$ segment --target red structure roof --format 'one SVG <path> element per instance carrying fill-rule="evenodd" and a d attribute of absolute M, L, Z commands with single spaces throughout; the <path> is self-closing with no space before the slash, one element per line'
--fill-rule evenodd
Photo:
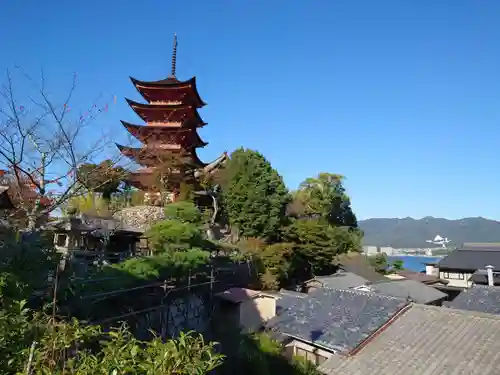
<path fill-rule="evenodd" d="M 123 155 L 133 160 L 142 166 L 149 167 L 154 167 L 173 159 L 177 159 L 187 166 L 198 168 L 207 165 L 199 159 L 193 146 L 190 151 L 189 151 L 181 147 L 175 148 L 177 149 L 165 147 L 169 145 L 148 146 L 135 148 L 117 144 L 118 148 Z"/>
<path fill-rule="evenodd" d="M 127 131 L 144 145 L 138 148 L 121 145 L 117 145 L 122 154 L 130 158 L 143 167 L 133 174 L 131 178 L 131 184 L 139 189 L 149 191 L 157 191 L 159 182 L 157 170 L 163 174 L 163 169 L 170 171 L 168 177 L 162 176 L 163 181 L 168 181 L 169 187 L 172 191 L 176 190 L 183 177 L 188 176 L 187 171 L 208 166 L 199 159 L 196 153 L 196 149 L 208 145 L 199 136 L 196 130 L 206 124 L 201 118 L 197 110 L 205 105 L 198 92 L 195 77 L 185 81 L 178 80 L 176 76 L 176 61 L 177 39 L 174 35 L 174 47 L 172 59 L 172 72 L 168 78 L 157 81 L 143 81 L 130 77 L 132 82 L 147 103 L 139 103 L 126 98 L 127 103 L 146 124 L 141 126 L 122 121 L 123 125 Z"/>
<path fill-rule="evenodd" d="M 180 81 L 173 77 L 157 81 L 153 81 L 149 82 L 145 81 L 141 81 L 131 77 L 130 78 L 132 82 L 138 91 L 147 102 L 183 102 L 192 105 L 196 108 L 200 108 L 206 105 L 199 96 L 196 85 L 196 76 L 186 81 Z M 164 89 L 168 87 L 168 91 Z"/>
<path fill-rule="evenodd" d="M 160 124 L 165 126 L 182 127 L 201 127 L 206 125 L 199 115 L 195 106 L 184 103 L 184 102 L 172 104 L 158 103 L 160 104 L 144 104 L 136 102 L 126 98 L 126 101 L 142 120 L 143 120 L 149 124 Z"/>
<path fill-rule="evenodd" d="M 207 142 L 202 141 L 195 129 L 191 128 L 178 128 L 168 127 L 161 125 L 147 125 L 149 126 L 136 125 L 121 121 L 123 125 L 129 133 L 138 139 L 141 143 L 150 145 L 165 146 L 164 148 L 176 149 L 180 147 L 187 150 L 191 148 L 203 147 L 207 145 Z"/>

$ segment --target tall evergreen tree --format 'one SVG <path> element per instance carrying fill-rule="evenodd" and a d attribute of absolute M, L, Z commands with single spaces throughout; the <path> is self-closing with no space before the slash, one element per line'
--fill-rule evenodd
<path fill-rule="evenodd" d="M 276 239 L 285 218 L 285 213 L 290 197 L 282 178 L 263 155 L 256 151 L 240 148 L 233 152 L 224 170 L 224 175 L 222 181 L 224 209 L 232 228 L 237 230 L 239 235 L 246 237 L 258 237 L 268 240 Z"/>

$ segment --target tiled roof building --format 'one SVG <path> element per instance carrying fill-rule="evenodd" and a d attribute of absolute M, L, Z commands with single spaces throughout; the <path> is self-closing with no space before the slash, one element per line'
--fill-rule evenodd
<path fill-rule="evenodd" d="M 500 316 L 415 304 L 384 329 L 346 356 L 333 355 L 318 368 L 322 373 L 330 375 L 440 375 L 498 375 L 500 367 Z"/>

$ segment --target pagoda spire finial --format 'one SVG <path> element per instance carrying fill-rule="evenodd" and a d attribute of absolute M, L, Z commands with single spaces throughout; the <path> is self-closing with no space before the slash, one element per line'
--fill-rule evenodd
<path fill-rule="evenodd" d="M 172 56 L 172 60 L 171 77 L 174 78 L 176 77 L 176 64 L 177 46 L 177 35 L 175 32 L 174 34 L 173 49 Z"/>

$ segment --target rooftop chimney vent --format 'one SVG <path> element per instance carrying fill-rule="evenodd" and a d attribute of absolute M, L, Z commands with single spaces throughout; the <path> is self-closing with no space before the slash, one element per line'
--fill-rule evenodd
<path fill-rule="evenodd" d="M 486 271 L 487 269 L 487 274 L 488 286 L 494 286 L 493 269 L 495 268 L 491 265 L 489 265 L 485 266 Z"/>

